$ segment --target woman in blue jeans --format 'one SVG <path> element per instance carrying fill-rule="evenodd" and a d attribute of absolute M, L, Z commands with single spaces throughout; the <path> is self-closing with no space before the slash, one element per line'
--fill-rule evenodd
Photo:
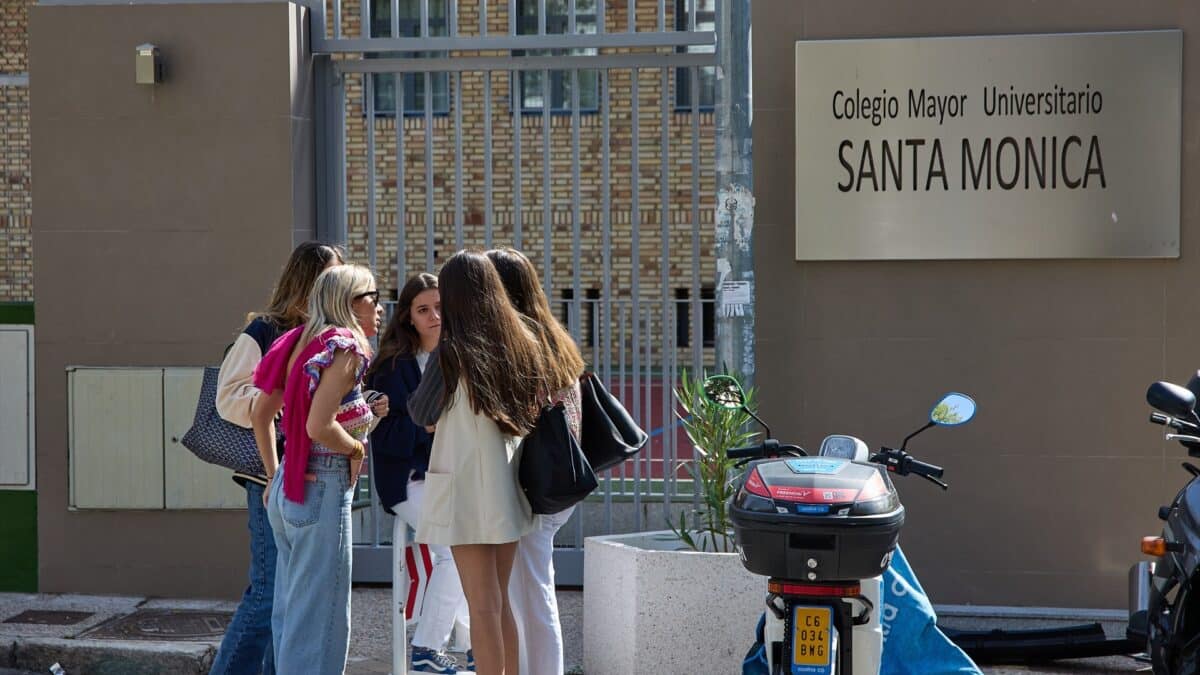
<path fill-rule="evenodd" d="M 251 428 L 250 411 L 261 392 L 253 386 L 253 371 L 272 343 L 284 332 L 306 322 L 309 291 L 318 275 L 327 268 L 344 262 L 340 247 L 305 241 L 292 252 L 274 289 L 268 307 L 264 312 L 250 315 L 248 324 L 226 353 L 219 372 L 216 407 L 222 418 L 246 428 Z M 267 476 L 234 473 L 233 480 L 246 490 L 250 544 L 249 584 L 222 641 L 210 672 L 214 675 L 275 675 L 271 630 L 276 550 L 262 498 Z"/>
<path fill-rule="evenodd" d="M 265 491 L 267 510 L 278 551 L 272 621 L 276 669 L 282 674 L 339 675 L 344 671 L 349 647 L 352 534 L 350 514 L 353 491 L 365 459 L 365 440 L 377 417 L 388 414 L 386 396 L 368 406 L 363 396 L 362 379 L 370 358 L 369 338 L 376 334 L 382 321 L 382 309 L 373 274 L 362 265 L 340 265 L 320 274 L 311 292 L 308 323 L 281 336 L 256 368 L 254 382 L 265 393 L 250 414 L 269 479 Z M 288 451 L 282 466 L 275 466 L 274 416 L 281 410 Z"/>

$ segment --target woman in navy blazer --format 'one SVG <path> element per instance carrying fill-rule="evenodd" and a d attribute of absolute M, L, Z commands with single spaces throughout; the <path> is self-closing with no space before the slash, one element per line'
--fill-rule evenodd
<path fill-rule="evenodd" d="M 401 291 L 393 316 L 380 340 L 377 355 L 366 378 L 367 388 L 386 394 L 389 400 L 389 414 L 383 418 L 371 434 L 372 460 L 371 480 L 386 511 L 396 516 L 392 542 L 404 542 L 407 525 L 418 521 L 423 500 L 425 471 L 428 467 L 433 431 L 415 424 L 407 410 L 407 400 L 420 383 L 422 373 L 440 338 L 440 304 L 437 276 L 423 273 L 410 278 Z M 450 550 L 446 547 L 430 545 L 434 568 L 428 578 L 417 629 L 413 636 L 412 671 L 416 673 L 456 673 L 458 664 L 444 652 L 456 621 L 469 626 L 466 601 Z"/>

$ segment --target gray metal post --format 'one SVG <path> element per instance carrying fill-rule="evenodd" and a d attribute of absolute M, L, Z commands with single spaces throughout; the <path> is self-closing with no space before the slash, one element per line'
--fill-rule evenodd
<path fill-rule="evenodd" d="M 338 106 L 342 104 L 339 81 L 344 76 L 337 72 L 330 58 L 322 55 L 314 57 L 315 123 L 315 180 L 316 238 L 321 241 L 334 242 L 344 242 L 346 235 L 341 226 L 341 185 L 337 170 L 342 165 L 343 147 Z"/>
<path fill-rule="evenodd" d="M 718 65 L 715 97 L 716 177 L 715 251 L 717 259 L 716 310 L 716 365 L 718 370 L 726 367 L 742 376 L 745 387 L 753 384 L 755 371 L 755 298 L 752 237 L 754 218 L 751 115 L 751 0 L 718 0 L 716 24 Z"/>

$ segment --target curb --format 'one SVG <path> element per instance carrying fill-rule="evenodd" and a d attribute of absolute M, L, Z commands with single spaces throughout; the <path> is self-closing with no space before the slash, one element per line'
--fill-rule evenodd
<path fill-rule="evenodd" d="M 176 675 L 207 675 L 217 649 L 208 644 L 196 643 L 142 642 L 107 640 L 87 640 L 31 637 L 16 639 L 7 650 L 7 663 L 0 661 L 0 666 L 48 674 L 51 664 L 59 663 L 68 675 L 157 675 L 161 673 Z"/>

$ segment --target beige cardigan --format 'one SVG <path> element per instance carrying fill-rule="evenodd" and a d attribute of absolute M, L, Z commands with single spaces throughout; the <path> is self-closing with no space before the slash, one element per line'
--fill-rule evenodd
<path fill-rule="evenodd" d="M 503 434 L 494 421 L 473 411 L 470 406 L 465 384 L 460 383 L 449 406 L 439 417 L 432 447 L 429 468 L 426 474 L 424 503 L 416 537 L 418 542 L 450 546 L 468 544 L 497 544 L 515 542 L 534 528 L 534 516 L 518 482 L 521 437 Z"/>

